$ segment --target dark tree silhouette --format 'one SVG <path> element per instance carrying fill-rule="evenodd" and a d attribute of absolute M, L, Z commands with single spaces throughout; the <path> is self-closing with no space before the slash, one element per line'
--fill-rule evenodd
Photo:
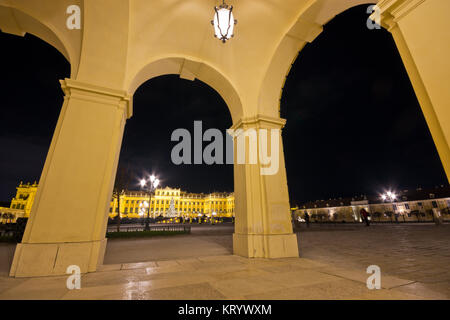
<path fill-rule="evenodd" d="M 121 196 L 128 189 L 131 182 L 131 177 L 132 175 L 128 165 L 125 165 L 118 168 L 116 176 L 115 183 L 113 191 L 113 199 L 117 199 L 117 206 L 118 210 L 117 217 L 117 232 L 121 231 L 120 230 L 121 218 L 120 214 Z"/>

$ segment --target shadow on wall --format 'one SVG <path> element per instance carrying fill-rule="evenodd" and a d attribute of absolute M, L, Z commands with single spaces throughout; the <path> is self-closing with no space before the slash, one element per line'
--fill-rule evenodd
<path fill-rule="evenodd" d="M 0 243 L 0 277 L 9 276 L 9 272 L 13 259 L 16 246 L 16 243 Z"/>

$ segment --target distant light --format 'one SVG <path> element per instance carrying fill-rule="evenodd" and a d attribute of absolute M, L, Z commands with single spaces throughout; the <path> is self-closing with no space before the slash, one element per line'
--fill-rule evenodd
<path fill-rule="evenodd" d="M 155 179 L 153 183 L 154 187 L 156 188 L 159 184 L 160 180 L 159 179 Z"/>
<path fill-rule="evenodd" d="M 145 179 L 141 179 L 140 182 L 140 186 L 143 187 L 146 185 L 146 180 Z"/>
<path fill-rule="evenodd" d="M 156 177 L 153 175 L 150 176 L 150 181 L 153 182 L 155 181 Z"/>
<path fill-rule="evenodd" d="M 382 200 L 394 201 L 397 197 L 397 196 L 394 192 L 390 191 L 387 191 L 386 194 L 382 194 L 381 197 Z"/>

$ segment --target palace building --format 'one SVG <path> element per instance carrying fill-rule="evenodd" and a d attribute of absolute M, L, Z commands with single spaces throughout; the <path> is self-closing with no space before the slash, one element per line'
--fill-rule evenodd
<path fill-rule="evenodd" d="M 298 221 L 304 221 L 305 213 L 308 213 L 311 222 L 361 222 L 360 210 L 365 209 L 369 214 L 370 219 L 374 222 L 430 222 L 438 218 L 447 221 L 450 217 L 450 186 L 441 186 L 435 188 L 427 189 L 405 190 L 401 191 L 396 194 L 395 200 L 391 201 L 384 200 L 379 196 L 361 196 L 350 198 L 341 198 L 325 200 L 319 200 L 306 203 L 292 209 L 293 213 L 293 218 Z"/>
<path fill-rule="evenodd" d="M 178 217 L 189 217 L 193 218 L 201 215 L 223 217 L 234 217 L 234 193 L 220 193 L 218 192 L 209 194 L 199 193 L 190 193 L 177 189 L 166 187 L 167 188 L 156 189 L 151 198 L 150 213 L 150 217 L 154 218 L 158 216 L 166 217 L 171 203 L 172 202 Z M 120 196 L 120 211 L 121 217 L 136 218 L 145 217 L 148 211 L 149 195 L 141 191 L 124 191 Z M 113 197 L 110 206 L 110 217 L 113 218 L 119 213 L 118 197 Z"/>
<path fill-rule="evenodd" d="M 16 196 L 12 199 L 11 203 L 10 208 L 19 210 L 23 210 L 24 216 L 28 217 L 31 211 L 32 205 L 34 201 L 38 185 L 36 181 L 32 184 L 29 183 L 23 184 L 22 180 L 17 188 Z"/>
<path fill-rule="evenodd" d="M 199 215 L 221 217 L 234 217 L 234 194 L 230 193 L 216 192 L 208 194 L 200 193 L 189 193 L 176 188 L 165 187 L 156 189 L 151 197 L 150 217 L 154 218 L 159 216 L 166 217 L 172 202 L 172 213 L 179 217 L 192 218 L 198 217 Z M 147 216 L 149 200 L 150 200 L 149 194 L 141 191 L 134 191 L 124 190 L 119 197 L 113 197 L 110 202 L 109 217 L 112 218 L 116 217 L 119 213 L 122 218 L 139 218 Z M 10 208 L 0 208 L 2 223 L 13 222 L 20 217 L 29 217 L 38 186 L 37 182 L 24 184 L 21 182 L 17 188 L 16 196 L 12 199 Z"/>
<path fill-rule="evenodd" d="M 15 197 L 11 201 L 10 208 L 0 207 L 0 213 L 1 223 L 16 222 L 17 218 L 24 217 L 29 217 L 31 210 L 35 197 L 38 185 L 35 180 L 34 184 L 20 182 L 19 186 L 15 188 L 17 189 Z"/>
<path fill-rule="evenodd" d="M 295 220 L 303 220 L 305 213 L 309 214 L 312 221 L 322 222 L 326 221 L 343 222 L 360 222 L 360 211 L 363 207 L 370 215 L 372 221 L 388 222 L 392 221 L 407 222 L 419 222 L 433 221 L 434 217 L 441 216 L 445 220 L 450 219 L 450 186 L 442 186 L 431 189 L 404 190 L 397 193 L 397 200 L 390 202 L 384 201 L 378 196 L 362 196 L 350 198 L 341 198 L 308 202 L 291 209 Z M 177 188 L 164 187 L 156 189 L 151 195 L 150 217 L 155 218 L 159 216 L 172 218 L 174 213 L 176 217 L 193 218 L 200 216 L 217 217 L 235 217 L 235 211 L 234 194 L 218 192 L 208 194 L 202 193 L 189 193 Z M 149 200 L 149 194 L 141 191 L 124 190 L 119 196 L 113 196 L 110 203 L 109 217 L 114 218 L 120 213 L 121 218 L 141 218 L 147 216 Z M 1 223 L 15 222 L 18 217 L 29 217 L 38 186 L 37 182 L 25 184 L 21 182 L 9 208 L 0 207 Z M 120 210 L 118 205 L 120 200 Z"/>

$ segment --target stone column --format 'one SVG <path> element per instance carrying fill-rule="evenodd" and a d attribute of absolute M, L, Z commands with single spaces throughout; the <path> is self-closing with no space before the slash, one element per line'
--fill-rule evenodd
<path fill-rule="evenodd" d="M 281 130 L 285 124 L 285 120 L 278 118 L 272 118 L 258 115 L 254 117 L 242 119 L 231 128 L 234 132 L 234 174 L 235 196 L 235 213 L 236 217 L 235 230 L 233 237 L 233 248 L 234 254 L 251 258 L 269 258 L 298 257 L 298 251 L 297 238 L 292 229 L 285 165 L 281 134 Z M 271 163 L 273 167 L 270 170 L 270 165 L 264 165 L 260 153 L 267 150 L 272 159 Z M 267 129 L 267 144 L 261 139 L 261 129 Z M 246 139 L 245 147 L 240 149 L 238 139 Z M 252 137 L 252 130 L 257 142 L 252 146 L 248 137 Z M 273 156 L 278 158 L 278 165 L 275 165 Z M 274 134 L 274 138 L 271 142 L 271 134 Z M 245 149 L 245 155 L 239 154 Z M 270 154 L 273 146 L 275 151 Z"/>
<path fill-rule="evenodd" d="M 450 180 L 450 92 L 449 88 L 450 70 L 450 35 L 447 24 L 447 16 L 450 11 L 450 1 L 444 0 L 381 0 L 379 4 L 382 24 L 391 32 L 406 68 L 434 141 L 448 179 Z"/>
<path fill-rule="evenodd" d="M 57 275 L 65 274 L 68 266 L 73 265 L 79 266 L 82 273 L 95 271 L 98 265 L 102 264 L 106 243 L 105 235 L 107 219 L 124 127 L 127 118 L 131 116 L 131 105 L 127 92 L 92 85 L 69 79 L 61 81 L 65 96 L 63 105 L 43 170 L 35 200 L 22 242 L 17 246 L 9 275 L 19 277 Z"/>

